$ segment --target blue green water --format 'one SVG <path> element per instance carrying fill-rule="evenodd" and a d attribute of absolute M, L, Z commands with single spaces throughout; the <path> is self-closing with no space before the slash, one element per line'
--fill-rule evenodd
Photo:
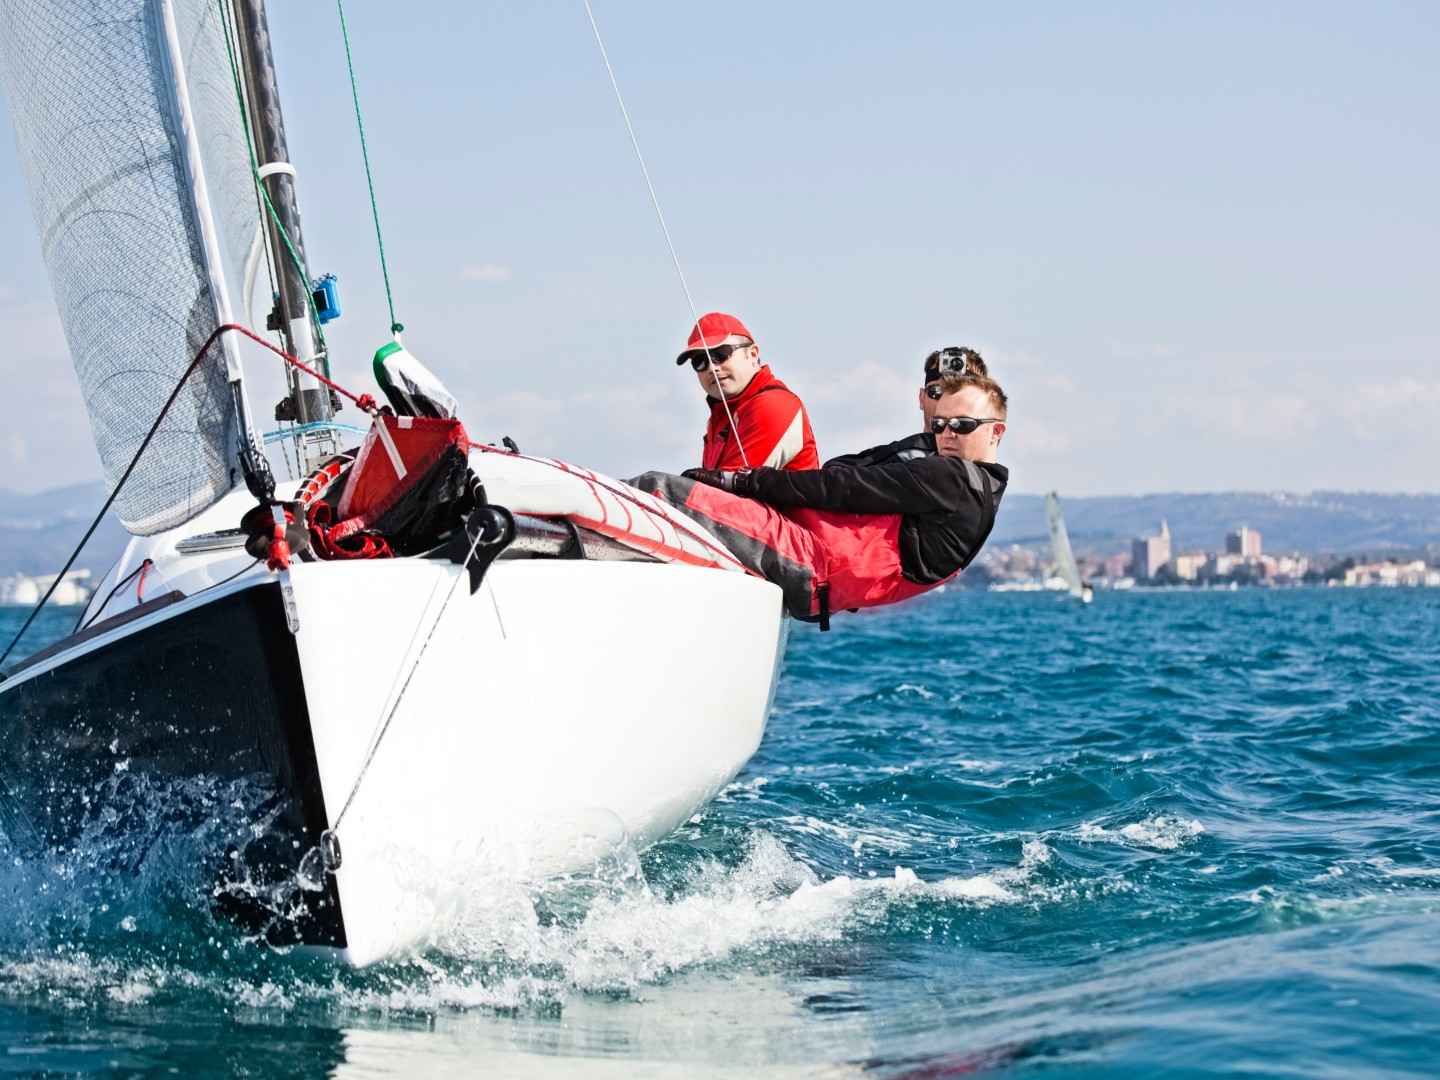
<path fill-rule="evenodd" d="M 1435 1076 L 1440 1039 L 1440 590 L 1103 594 L 1087 609 L 1051 595 L 942 593 L 893 610 L 839 620 L 830 635 L 797 626 L 765 743 L 738 780 L 677 836 L 639 855 L 622 850 L 591 879 L 539 897 L 503 888 L 478 900 L 445 948 L 360 973 L 265 949 L 211 918 L 196 856 L 224 838 L 225 792 L 191 793 L 212 816 L 156 814 L 141 826 L 118 818 L 84 850 L 0 866 L 0 1074 L 247 1075 L 778 1075 L 940 1078 L 960 1075 Z"/>

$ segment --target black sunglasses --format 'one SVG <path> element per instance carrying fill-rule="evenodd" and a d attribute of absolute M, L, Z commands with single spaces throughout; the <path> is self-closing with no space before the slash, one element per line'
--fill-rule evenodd
<path fill-rule="evenodd" d="M 711 347 L 707 350 L 703 349 L 688 350 L 680 354 L 676 363 L 684 363 L 688 361 L 697 373 L 708 368 L 712 361 L 717 365 L 726 362 L 737 349 L 745 349 L 751 346 L 752 342 L 734 344 L 724 344 Z"/>
<path fill-rule="evenodd" d="M 1002 418 L 976 418 L 964 416 L 947 418 L 936 417 L 931 420 L 930 427 L 932 433 L 938 435 L 947 429 L 956 434 L 963 435 L 971 433 L 978 429 L 982 424 L 1003 422 Z"/>

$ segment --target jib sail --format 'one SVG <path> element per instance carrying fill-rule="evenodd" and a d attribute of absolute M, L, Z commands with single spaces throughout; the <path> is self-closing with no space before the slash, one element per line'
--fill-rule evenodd
<path fill-rule="evenodd" d="M 219 4 L 199 0 L 0 0 L 0 72 L 59 313 L 89 414 L 95 444 L 110 484 L 118 480 L 196 351 L 220 323 L 231 321 L 258 219 L 247 150 Z M 191 377 L 116 503 L 116 513 L 131 533 L 148 534 L 179 525 L 215 502 L 237 482 L 237 448 L 246 436 L 237 347 L 225 338 Z"/>

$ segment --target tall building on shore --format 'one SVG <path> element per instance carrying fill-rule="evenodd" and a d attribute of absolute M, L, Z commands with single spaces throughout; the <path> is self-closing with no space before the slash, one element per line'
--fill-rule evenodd
<path fill-rule="evenodd" d="M 1132 559 L 1131 572 L 1134 577 L 1141 580 L 1153 579 L 1158 571 L 1171 560 L 1171 538 L 1167 522 L 1162 520 L 1159 535 L 1136 538 L 1132 544 Z"/>
<path fill-rule="evenodd" d="M 1261 535 L 1258 531 L 1243 525 L 1225 536 L 1226 554 L 1237 555 L 1245 559 L 1258 558 L 1262 555 L 1262 540 Z"/>

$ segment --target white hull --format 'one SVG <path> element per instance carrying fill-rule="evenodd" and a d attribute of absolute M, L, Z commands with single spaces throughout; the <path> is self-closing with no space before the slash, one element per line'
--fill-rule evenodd
<path fill-rule="evenodd" d="M 338 831 L 342 857 L 337 877 L 349 962 L 361 964 L 419 945 L 446 927 L 490 874 L 525 881 L 577 869 L 624 835 L 641 847 L 673 831 L 734 776 L 760 744 L 783 643 L 777 588 L 739 575 L 658 563 L 521 560 L 496 562 L 473 597 L 462 582 L 437 625 L 435 616 L 459 567 L 400 560 L 376 563 L 307 564 L 291 572 L 300 628 L 297 638 L 327 814 L 333 822 L 355 787 L 375 730 L 425 637 L 434 632 Z M 725 657 L 723 670 L 709 659 L 718 651 Z"/>

